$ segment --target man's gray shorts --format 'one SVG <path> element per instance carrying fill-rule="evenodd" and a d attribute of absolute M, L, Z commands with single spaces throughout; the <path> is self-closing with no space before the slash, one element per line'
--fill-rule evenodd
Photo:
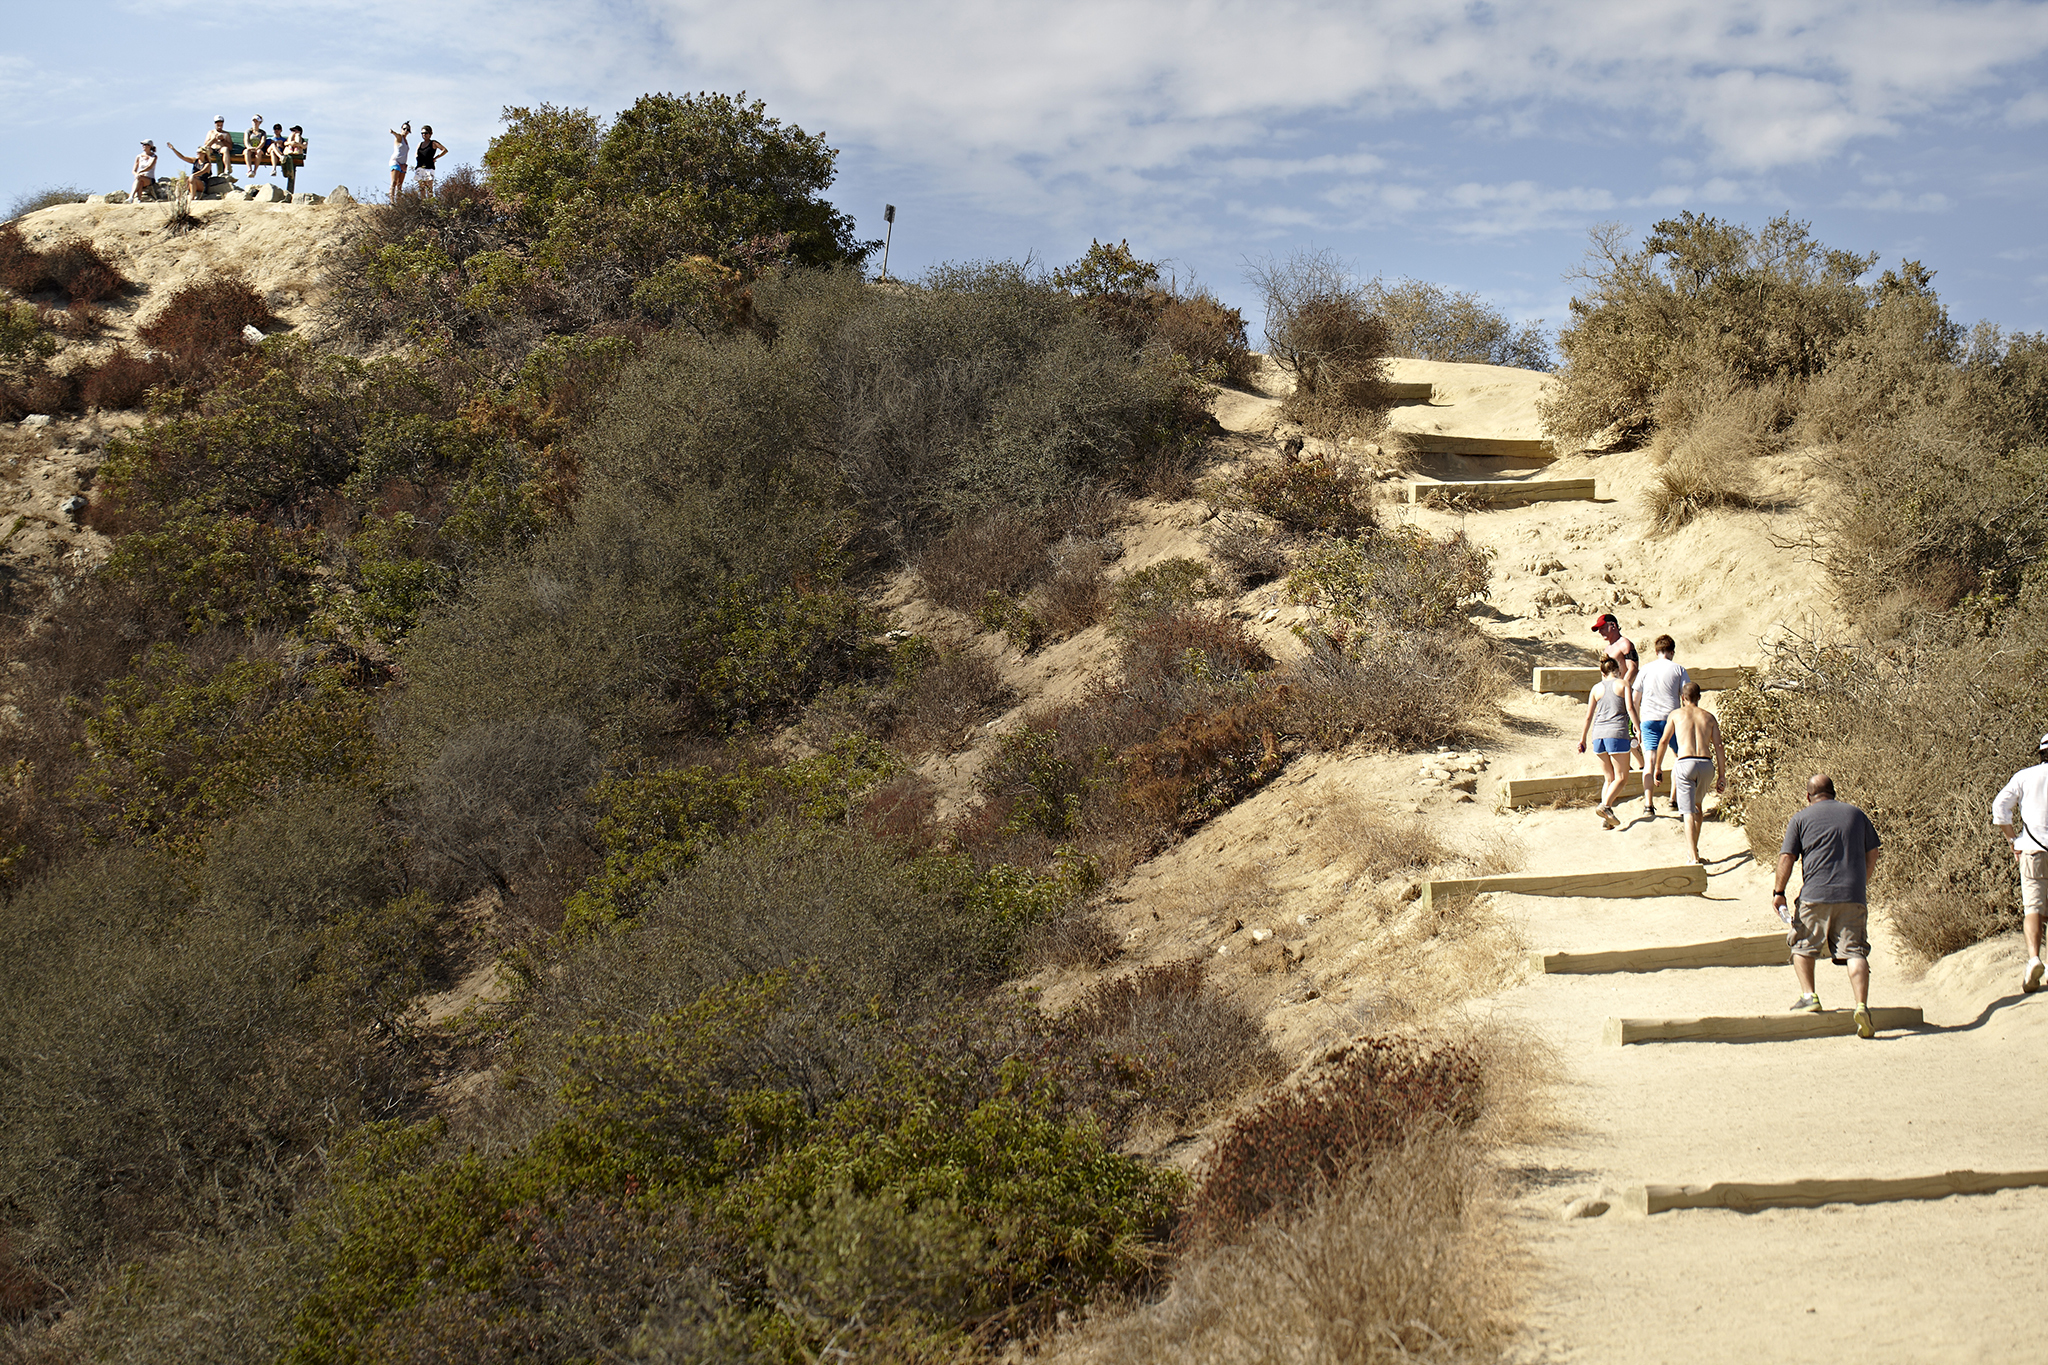
<path fill-rule="evenodd" d="M 1712 781 L 1714 769 L 1712 760 L 1704 757 L 1680 758 L 1673 769 L 1673 787 L 1675 806 L 1679 815 L 1704 815 L 1702 804 L 1705 789 L 1709 788 Z"/>

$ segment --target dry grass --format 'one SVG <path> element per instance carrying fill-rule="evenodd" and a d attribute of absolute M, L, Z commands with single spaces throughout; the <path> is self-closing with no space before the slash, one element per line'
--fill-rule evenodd
<path fill-rule="evenodd" d="M 1486 1105 L 1476 1124 L 1425 1123 L 1326 1185 L 1297 1216 L 1265 1220 L 1240 1244 L 1209 1248 L 1180 1262 L 1163 1297 L 1151 1302 L 1111 1306 L 1048 1345 L 1041 1358 L 1069 1365 L 1189 1361 L 1247 1364 L 1494 1360 L 1516 1328 L 1526 1263 L 1494 1157 L 1504 1145 L 1527 1140 L 1549 1121 L 1543 1097 L 1555 1063 L 1540 1045 L 1517 1033 L 1479 1029 L 1442 1040 L 1478 1057 Z"/>
<path fill-rule="evenodd" d="M 1234 1098 L 1253 1086 L 1278 1080 L 1286 1068 L 1267 1040 L 1261 1020 L 1206 980 L 1206 958 L 1151 965 L 1096 984 L 1065 1015 L 1063 1020 L 1125 1055 L 1149 1057 L 1161 1086 L 1160 1104 L 1180 1120 Z"/>

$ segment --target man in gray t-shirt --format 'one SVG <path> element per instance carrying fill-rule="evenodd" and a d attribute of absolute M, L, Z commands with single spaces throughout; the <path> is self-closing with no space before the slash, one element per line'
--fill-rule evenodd
<path fill-rule="evenodd" d="M 1788 943 L 1801 994 L 1791 1008 L 1797 1012 L 1820 1012 L 1821 1005 L 1815 989 L 1815 959 L 1827 951 L 1837 964 L 1845 964 L 1856 1001 L 1855 1018 L 1860 1037 L 1874 1036 L 1866 1001 L 1869 983 L 1867 913 L 1867 884 L 1878 858 L 1881 841 L 1866 814 L 1854 805 L 1837 800 L 1831 776 L 1817 773 L 1808 780 L 1805 807 L 1788 822 L 1776 870 L 1773 905 L 1789 925 Z M 1785 888 L 1796 858 L 1801 866 L 1802 883 L 1796 907 L 1785 908 Z"/>

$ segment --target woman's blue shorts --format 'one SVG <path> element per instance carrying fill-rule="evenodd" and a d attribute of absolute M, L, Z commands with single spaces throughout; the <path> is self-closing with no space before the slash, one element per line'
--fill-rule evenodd
<path fill-rule="evenodd" d="M 1598 738 L 1593 741 L 1593 752 L 1597 754 L 1614 753 L 1627 754 L 1632 748 L 1631 740 L 1625 737 L 1619 738 Z"/>

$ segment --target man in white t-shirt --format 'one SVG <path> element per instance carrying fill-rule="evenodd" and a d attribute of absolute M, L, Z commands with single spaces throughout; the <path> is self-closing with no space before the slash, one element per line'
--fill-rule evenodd
<path fill-rule="evenodd" d="M 2022 974 L 2023 993 L 2034 993 L 2042 987 L 2044 975 L 2042 956 L 2042 915 L 2048 904 L 2048 734 L 2042 735 L 2037 750 L 2038 763 L 2015 772 L 1993 801 L 1991 821 L 2014 850 L 2020 883 L 2024 933 L 2028 958 Z"/>
<path fill-rule="evenodd" d="M 1644 788 L 1646 812 L 1654 818 L 1654 795 L 1660 776 L 1661 763 L 1660 742 L 1669 716 L 1682 705 L 1684 689 L 1691 680 L 1686 670 L 1674 661 L 1675 641 L 1668 634 L 1658 636 L 1654 643 L 1655 658 L 1638 671 L 1634 684 L 1642 730 L 1642 746 L 1645 757 Z"/>

